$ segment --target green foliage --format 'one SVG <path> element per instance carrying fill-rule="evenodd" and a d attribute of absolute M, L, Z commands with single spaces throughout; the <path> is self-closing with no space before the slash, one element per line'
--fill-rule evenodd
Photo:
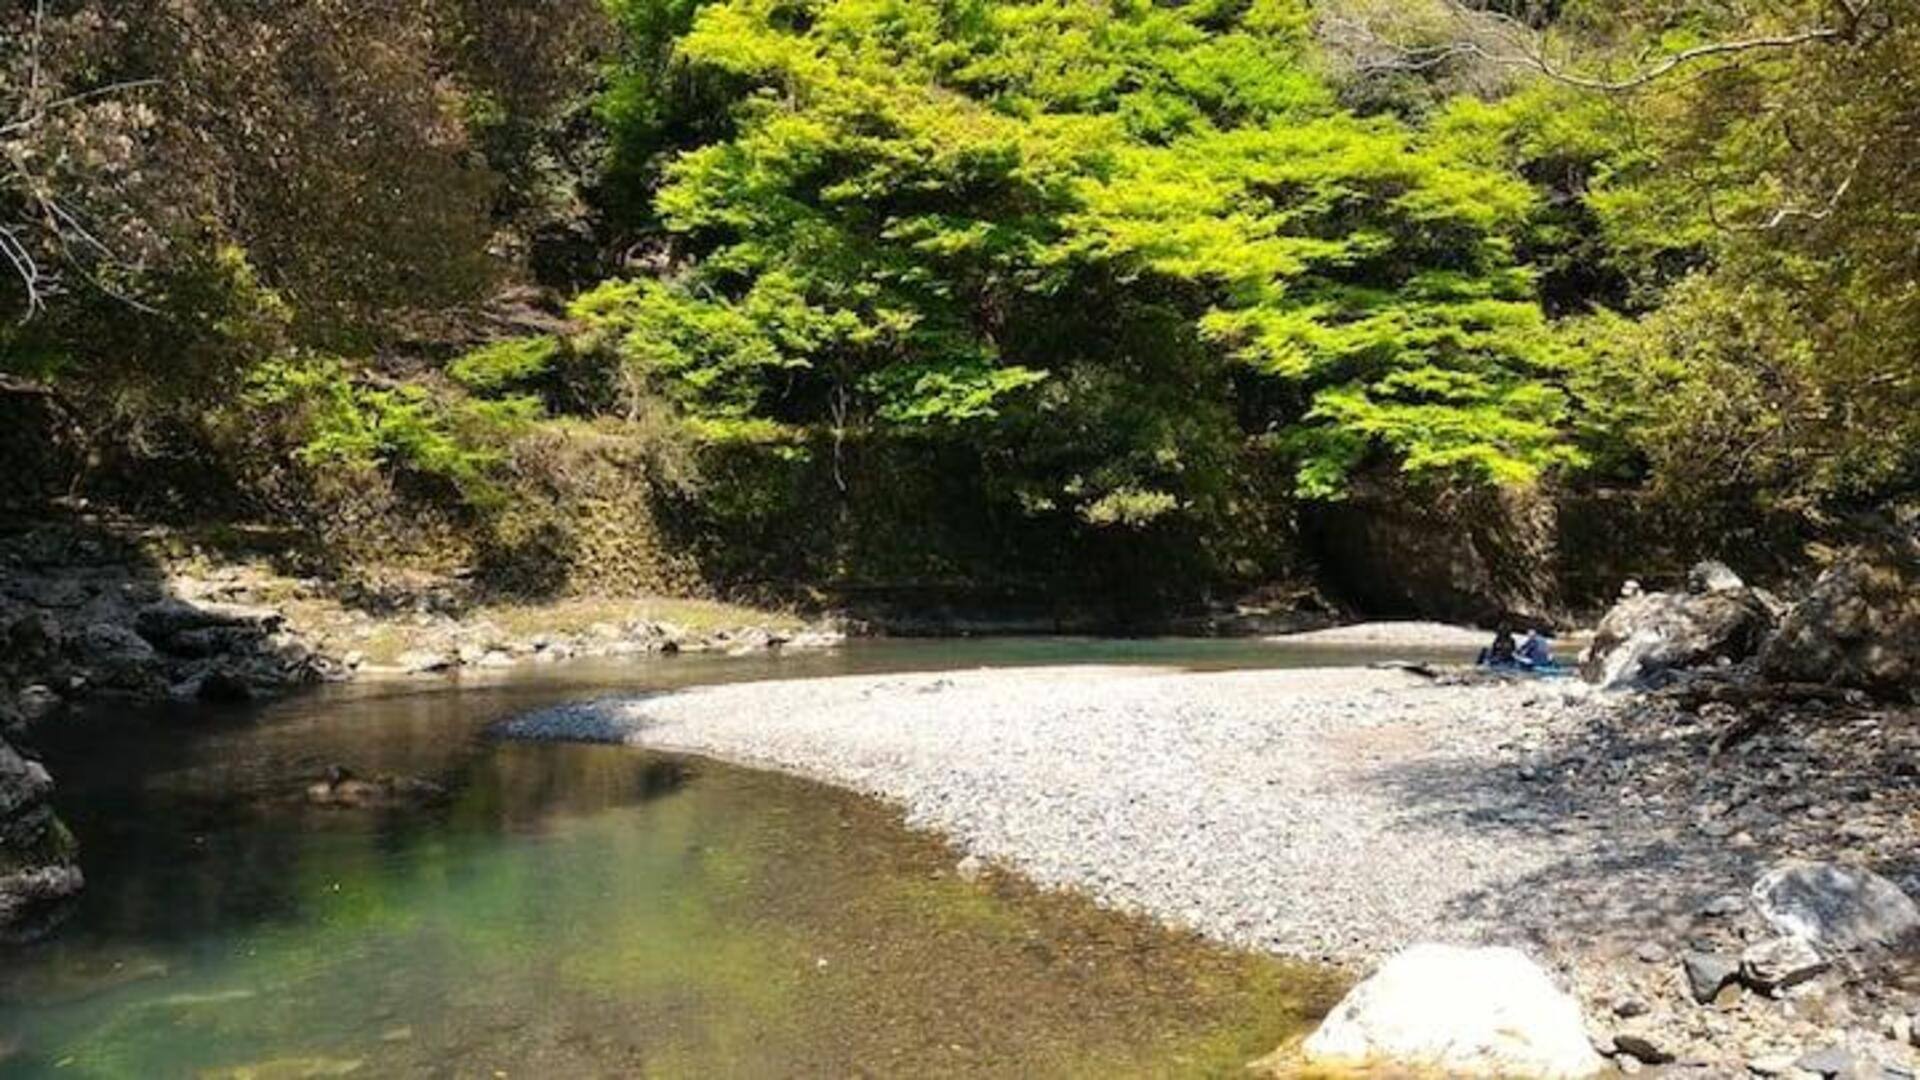
<path fill-rule="evenodd" d="M 266 362 L 251 372 L 246 403 L 282 418 L 298 443 L 294 457 L 310 467 L 354 473 L 386 472 L 434 479 L 448 484 L 468 504 L 480 509 L 496 504 L 503 495 L 496 482 L 508 439 L 540 415 L 539 404 L 529 397 L 511 397 L 495 401 L 442 398 L 418 383 L 379 387 L 358 379 L 342 361 L 329 358 L 303 358 Z"/>
<path fill-rule="evenodd" d="M 452 362 L 447 369 L 448 376 L 467 389 L 478 394 L 496 394 L 503 391 L 525 390 L 549 376 L 562 349 L 562 343 L 549 335 L 527 338 L 511 339 L 484 346 L 463 355 Z"/>
<path fill-rule="evenodd" d="M 1498 141 L 1463 123 L 1431 133 L 1342 114 L 1308 61 L 1307 9 L 1294 2 L 1087 5 L 1059 0 L 911 5 L 838 0 L 795 11 L 774 3 L 734 0 L 704 6 L 678 49 L 688 66 L 734 79 L 733 133 L 675 158 L 654 204 L 662 221 L 705 252 L 682 281 L 612 283 L 582 299 L 577 312 L 655 389 L 700 418 L 834 428 L 947 428 L 986 447 L 1078 425 L 1064 413 L 1102 414 L 1107 398 L 1034 394 L 1045 382 L 1069 388 L 1140 376 L 1141 350 L 1157 350 L 1188 385 L 1223 397 L 1138 394 L 1161 409 L 1227 423 L 1228 363 L 1281 385 L 1242 417 L 1296 458 L 1304 493 L 1335 496 L 1349 472 L 1383 459 L 1405 470 L 1475 481 L 1524 482 L 1581 460 L 1561 383 L 1571 364 L 1514 249 L 1540 205 L 1535 188 L 1486 150 Z M 1089 488 L 1089 470 L 1070 466 L 1017 483 L 1023 507 L 1077 507 L 1082 521 L 1142 523 L 1181 508 L 1203 511 L 1219 477 L 1167 475 L 1162 460 L 1215 458 L 1228 432 L 1134 417 L 1117 457 L 1134 465 Z M 1100 329 L 1068 341 L 1048 329 L 1090 322 Z M 1198 443 L 1166 445 L 1169 430 Z"/>

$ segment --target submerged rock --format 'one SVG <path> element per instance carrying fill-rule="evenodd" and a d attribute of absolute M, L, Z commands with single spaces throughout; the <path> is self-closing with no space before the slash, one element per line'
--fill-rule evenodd
<path fill-rule="evenodd" d="M 1753 896 L 1757 909 L 1777 931 L 1801 937 L 1826 950 L 1848 950 L 1871 946 L 1895 946 L 1920 942 L 1920 907 L 1894 882 L 1863 868 L 1820 862 L 1789 861 L 1772 868 L 1753 885 Z"/>
<path fill-rule="evenodd" d="M 342 809 L 392 808 L 430 805 L 444 801 L 448 796 L 446 789 L 430 781 L 414 777 L 382 775 L 362 780 L 344 766 L 332 766 L 324 778 L 307 787 L 306 798 L 313 805 Z"/>
<path fill-rule="evenodd" d="M 1449 1076 L 1473 1077 L 1524 1076 L 1547 1078 L 1589 1077 L 1598 1073 L 1603 1065 L 1589 1040 L 1578 1004 L 1522 953 L 1512 948 L 1469 948 L 1423 943 L 1400 952 L 1347 995 L 1302 1047 L 1309 1063 L 1333 1067 L 1391 1067 L 1435 1070 Z"/>

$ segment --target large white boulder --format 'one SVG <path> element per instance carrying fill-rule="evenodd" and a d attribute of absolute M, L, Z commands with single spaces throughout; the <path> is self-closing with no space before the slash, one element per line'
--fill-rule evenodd
<path fill-rule="evenodd" d="M 1600 1072 L 1604 1063 L 1591 1044 L 1578 1004 L 1520 951 L 1509 948 L 1471 948 L 1423 943 L 1399 952 L 1346 996 L 1301 1048 L 1309 1063 L 1334 1067 L 1426 1069 L 1457 1077 L 1531 1077 L 1547 1080 L 1590 1077 Z"/>

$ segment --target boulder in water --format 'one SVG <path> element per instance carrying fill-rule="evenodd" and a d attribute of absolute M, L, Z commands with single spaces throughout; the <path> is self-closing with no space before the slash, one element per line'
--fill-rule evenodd
<path fill-rule="evenodd" d="M 345 767 L 337 765 L 329 768 L 325 777 L 309 786 L 306 793 L 307 800 L 314 805 L 336 809 L 385 809 L 424 806 L 440 803 L 449 798 L 446 789 L 430 781 L 414 777 L 383 775 L 362 779 Z"/>
<path fill-rule="evenodd" d="M 85 880 L 75 862 L 76 846 L 70 834 L 54 815 L 48 801 L 54 785 L 45 768 L 0 740 L 0 943 L 27 941 L 43 936 L 69 912 L 69 902 L 81 889 Z"/>
<path fill-rule="evenodd" d="M 1527 1076 L 1545 1078 L 1589 1077 L 1600 1072 L 1603 1064 L 1589 1040 L 1578 1004 L 1522 953 L 1512 948 L 1470 948 L 1424 943 L 1399 952 L 1346 996 L 1302 1047 L 1308 1062 L 1329 1067 L 1427 1069 L 1447 1076 L 1476 1077 Z"/>

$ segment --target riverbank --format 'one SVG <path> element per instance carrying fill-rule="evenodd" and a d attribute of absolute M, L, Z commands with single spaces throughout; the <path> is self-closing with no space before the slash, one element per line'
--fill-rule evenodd
<path fill-rule="evenodd" d="M 845 637 L 834 621 L 705 599 L 639 595 L 512 599 L 490 595 L 466 575 L 394 569 L 338 579 L 303 571 L 270 541 L 207 543 L 177 531 L 100 517 L 46 522 L 0 533 L 0 712 L 14 696 L 29 718 L 87 698 L 230 702 L 273 696 L 309 684 L 353 678 L 444 675 L 466 668 L 498 668 L 581 658 L 703 651 L 749 652 L 834 645 Z"/>
<path fill-rule="evenodd" d="M 1349 669 L 1216 673 L 1074 668 L 740 684 L 556 709 L 510 721 L 508 737 L 620 742 L 782 769 L 880 797 L 903 807 L 909 823 L 948 835 L 964 854 L 963 867 L 993 864 L 1237 945 L 1361 969 L 1413 941 L 1516 944 L 1554 969 L 1580 996 L 1600 1045 L 1626 1035 L 1713 1072 L 1836 1043 L 1893 1064 L 1914 1060 L 1888 1016 L 1914 1011 L 1906 985 L 1855 971 L 1776 1000 L 1753 993 L 1705 1008 L 1690 998 L 1680 956 L 1691 949 L 1732 949 L 1756 932 L 1724 904 L 1779 857 L 1848 858 L 1879 866 L 1911 890 L 1920 880 L 1902 837 L 1920 810 L 1920 790 L 1878 781 L 1885 761 L 1916 752 L 1913 717 L 1841 712 L 1819 720 L 1815 732 L 1746 743 L 1736 768 L 1715 768 L 1711 726 L 1648 697 L 1597 699 L 1565 684 L 1531 682 L 1443 686 L 1407 673 Z M 1768 793 L 1782 785 L 1803 801 L 1776 805 Z"/>

